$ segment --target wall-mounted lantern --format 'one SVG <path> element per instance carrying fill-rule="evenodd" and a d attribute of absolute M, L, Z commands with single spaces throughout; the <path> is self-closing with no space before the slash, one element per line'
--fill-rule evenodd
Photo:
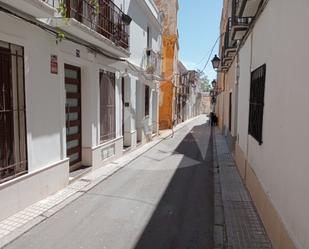
<path fill-rule="evenodd" d="M 123 21 L 125 25 L 130 25 L 130 24 L 132 20 L 132 18 L 130 16 L 123 13 L 122 16 L 122 21 Z"/>
<path fill-rule="evenodd" d="M 211 62 L 212 62 L 213 68 L 216 70 L 219 68 L 221 60 L 220 59 L 217 55 L 215 55 Z"/>

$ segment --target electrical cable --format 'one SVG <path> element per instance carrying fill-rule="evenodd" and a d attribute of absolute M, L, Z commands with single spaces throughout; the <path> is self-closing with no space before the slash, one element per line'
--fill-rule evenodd
<path fill-rule="evenodd" d="M 223 32 L 222 34 L 220 34 L 218 38 L 216 40 L 212 48 L 206 63 L 205 65 L 201 71 L 202 72 L 204 72 L 206 68 L 207 67 L 212 55 L 215 48 L 217 44 L 220 39 L 224 34 Z"/>

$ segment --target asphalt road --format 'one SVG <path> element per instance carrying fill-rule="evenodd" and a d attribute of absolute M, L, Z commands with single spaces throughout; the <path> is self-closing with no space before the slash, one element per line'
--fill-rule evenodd
<path fill-rule="evenodd" d="M 214 196 L 212 166 L 212 146 L 210 129 L 206 124 L 206 116 L 193 120 L 184 128 L 177 132 L 173 138 L 168 138 L 115 174 L 95 187 L 54 215 L 29 231 L 6 247 L 8 249 L 117 249 L 213 249 L 213 218 L 214 214 L 213 201 Z"/>

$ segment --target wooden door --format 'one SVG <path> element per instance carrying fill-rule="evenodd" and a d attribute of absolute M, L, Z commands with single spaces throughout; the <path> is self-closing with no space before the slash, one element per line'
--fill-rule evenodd
<path fill-rule="evenodd" d="M 65 64 L 65 79 L 66 101 L 66 137 L 67 155 L 70 160 L 70 166 L 75 166 L 81 162 L 81 87 L 80 72 L 80 68 Z"/>

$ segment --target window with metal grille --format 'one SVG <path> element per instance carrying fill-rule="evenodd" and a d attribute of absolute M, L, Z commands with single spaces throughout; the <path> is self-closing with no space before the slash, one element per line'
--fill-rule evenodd
<path fill-rule="evenodd" d="M 145 116 L 148 116 L 149 114 L 149 96 L 150 98 L 149 93 L 149 86 L 146 85 L 145 88 Z"/>
<path fill-rule="evenodd" d="M 0 183 L 11 179 L 21 175 L 27 173 L 27 156 L 26 133 L 25 101 L 24 86 L 24 52 L 23 47 L 0 41 Z"/>
<path fill-rule="evenodd" d="M 116 137 L 115 110 L 115 74 L 107 71 L 101 71 L 100 74 L 100 137 L 101 143 L 115 138 Z"/>
<path fill-rule="evenodd" d="M 249 122 L 249 134 L 253 137 L 258 141 L 260 145 L 263 143 L 262 137 L 263 123 L 264 101 L 265 88 L 266 70 L 266 64 L 265 64 L 255 70 L 251 73 L 250 98 Z"/>

